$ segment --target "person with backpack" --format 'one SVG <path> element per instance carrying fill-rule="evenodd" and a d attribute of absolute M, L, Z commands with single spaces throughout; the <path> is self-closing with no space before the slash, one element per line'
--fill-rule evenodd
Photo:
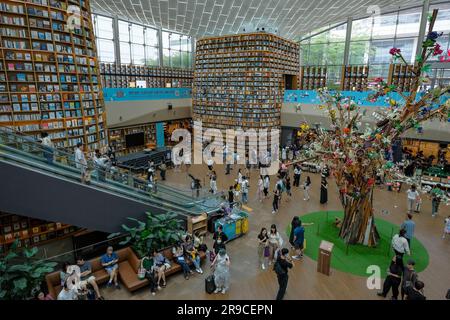
<path fill-rule="evenodd" d="M 426 300 L 426 298 L 423 293 L 424 284 L 422 281 L 418 280 L 417 280 L 414 286 L 412 286 L 407 289 L 406 296 L 406 300 Z"/>
<path fill-rule="evenodd" d="M 305 230 L 300 219 L 299 221 L 298 219 L 296 228 L 294 230 L 294 240 L 293 238 L 294 247 L 296 254 L 297 255 L 291 257 L 294 259 L 299 260 L 304 257 L 303 256 L 304 240 L 304 236 Z"/>
<path fill-rule="evenodd" d="M 401 299 L 404 300 L 406 293 L 409 289 L 409 288 L 414 287 L 417 280 L 418 276 L 414 268 L 415 266 L 415 261 L 411 259 L 409 259 L 405 268 L 403 272 L 403 274 L 401 286 Z"/>
<path fill-rule="evenodd" d="M 275 300 L 282 300 L 285 294 L 287 288 L 288 282 L 288 269 L 290 269 L 295 265 L 289 256 L 289 251 L 287 248 L 283 248 L 278 256 L 276 263 L 274 265 L 274 270 L 277 275 L 279 285 L 279 289 Z"/>

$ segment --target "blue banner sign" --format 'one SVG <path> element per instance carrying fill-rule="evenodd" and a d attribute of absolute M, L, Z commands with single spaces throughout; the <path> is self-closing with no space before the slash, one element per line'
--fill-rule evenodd
<path fill-rule="evenodd" d="M 373 107 L 375 106 L 380 107 L 385 106 L 389 106 L 389 100 L 393 99 L 401 103 L 403 100 L 399 93 L 394 92 L 390 93 L 383 97 L 379 97 L 376 101 L 369 101 L 369 96 L 375 92 L 371 91 L 366 91 L 362 92 L 352 91 L 341 91 L 342 96 L 350 98 L 358 104 L 358 105 L 366 107 Z M 284 102 L 289 103 L 317 104 L 321 103 L 319 96 L 315 90 L 285 90 Z M 440 99 L 442 103 L 446 101 L 449 98 L 444 96 Z M 417 100 L 424 94 L 420 92 L 417 96 Z M 406 96 L 410 93 L 405 93 L 402 95 Z"/>
<path fill-rule="evenodd" d="M 154 100 L 181 99 L 191 98 L 192 88 L 104 88 L 103 91 L 104 99 L 106 102 L 111 101 Z"/>

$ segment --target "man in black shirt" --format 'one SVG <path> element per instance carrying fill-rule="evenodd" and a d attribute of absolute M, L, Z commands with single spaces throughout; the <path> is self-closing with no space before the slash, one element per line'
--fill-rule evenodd
<path fill-rule="evenodd" d="M 229 187 L 228 196 L 228 201 L 231 209 L 233 207 L 234 197 L 234 190 L 233 186 L 231 186 Z"/>
<path fill-rule="evenodd" d="M 406 289 L 406 300 L 426 300 L 426 298 L 423 294 L 422 291 L 424 287 L 424 283 L 422 281 L 418 280 L 415 283 L 414 287 L 412 287 L 412 286 Z"/>
<path fill-rule="evenodd" d="M 415 260 L 409 259 L 403 273 L 401 288 L 401 296 L 402 300 L 403 300 L 408 289 L 408 288 L 412 288 L 414 287 L 417 280 L 418 275 L 414 269 L 415 264 Z"/>
<path fill-rule="evenodd" d="M 289 251 L 287 248 L 283 248 L 280 253 L 276 262 L 274 266 L 274 270 L 277 275 L 279 285 L 279 289 L 277 295 L 276 300 L 282 300 L 285 294 L 288 282 L 288 269 L 292 268 L 294 264 L 288 255 Z"/>
<path fill-rule="evenodd" d="M 392 300 L 397 300 L 399 293 L 399 288 L 401 281 L 401 277 L 403 269 L 402 266 L 403 264 L 401 256 L 396 255 L 392 260 L 383 286 L 383 291 L 376 294 L 385 298 L 392 287 Z"/>
<path fill-rule="evenodd" d="M 215 254 L 217 255 L 221 248 L 222 249 L 226 249 L 225 244 L 228 240 L 228 239 L 227 235 L 223 232 L 223 228 L 222 225 L 218 225 L 217 230 L 213 235 L 213 239 L 214 241 L 213 246 Z"/>

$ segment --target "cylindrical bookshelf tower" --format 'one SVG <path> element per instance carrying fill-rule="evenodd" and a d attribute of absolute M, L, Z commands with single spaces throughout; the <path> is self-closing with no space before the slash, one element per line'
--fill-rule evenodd
<path fill-rule="evenodd" d="M 104 107 L 90 7 L 89 0 L 45 0 L 11 1 L 0 0 L 0 126 L 8 126 L 27 134 L 37 136 L 42 130 L 48 132 L 56 147 L 71 147 L 80 141 L 92 148 L 104 145 L 106 139 Z"/>
<path fill-rule="evenodd" d="M 285 89 L 297 89 L 297 83 L 300 69 L 299 64 L 299 44 L 269 33 L 261 32 L 205 38 L 197 40 L 193 88 L 193 120 L 202 122 L 203 129 L 214 128 L 223 131 L 227 129 L 267 129 L 280 128 L 280 113 Z"/>

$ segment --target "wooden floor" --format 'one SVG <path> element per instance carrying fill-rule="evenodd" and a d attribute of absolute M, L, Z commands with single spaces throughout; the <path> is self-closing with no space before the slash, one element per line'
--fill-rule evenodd
<path fill-rule="evenodd" d="M 231 283 L 229 292 L 225 294 L 211 295 L 205 293 L 204 280 L 209 272 L 209 261 L 204 263 L 203 268 L 205 273 L 201 275 L 196 274 L 188 280 L 184 279 L 181 273 L 168 277 L 167 287 L 152 297 L 147 287 L 130 294 L 124 287 L 120 290 L 102 287 L 102 292 L 106 299 L 173 299 L 177 300 L 194 299 L 240 299 L 244 300 L 259 299 L 275 299 L 278 286 L 275 273 L 271 269 L 263 271 L 258 264 L 257 255 L 257 242 L 256 237 L 262 227 L 269 227 L 273 222 L 277 225 L 287 244 L 287 238 L 284 231 L 294 215 L 300 215 L 319 210 L 340 210 L 336 187 L 332 178 L 329 182 L 328 205 L 319 205 L 320 176 L 317 174 L 302 173 L 302 182 L 308 174 L 312 178 L 311 201 L 303 201 L 303 189 L 294 188 L 292 200 L 288 202 L 283 199 L 279 212 L 275 215 L 271 213 L 272 198 L 266 200 L 262 203 L 256 200 L 256 191 L 258 171 L 254 169 L 251 174 L 249 202 L 248 206 L 253 209 L 249 217 L 249 234 L 228 243 L 227 250 L 231 260 Z M 376 290 L 369 290 L 366 286 L 366 278 L 333 270 L 329 277 L 316 272 L 316 262 L 306 256 L 302 261 L 298 261 L 290 272 L 289 283 L 285 299 L 380 299 L 376 294 Z M 444 299 L 450 284 L 449 266 L 450 262 L 450 237 L 441 240 L 444 216 L 450 215 L 450 207 L 442 205 L 438 217 L 431 218 L 431 203 L 429 199 L 424 199 L 421 213 L 414 216 L 416 223 L 416 236 L 426 247 L 430 256 L 429 266 L 419 276 L 425 284 L 425 294 L 428 299 Z M 405 186 L 400 193 L 389 192 L 384 189 L 377 189 L 374 198 L 376 216 L 381 216 L 381 210 L 385 209 L 390 213 L 382 217 L 398 225 L 405 219 L 406 205 Z M 214 169 L 218 172 L 218 190 L 227 190 L 237 175 L 237 167 L 233 168 L 230 175 L 225 176 L 223 166 L 216 165 Z M 184 167 L 181 172 L 167 171 L 168 184 L 189 188 L 190 180 Z M 207 173 L 206 165 L 194 165 L 188 171 L 195 176 L 203 180 Z M 271 191 L 276 179 L 272 177 Z M 206 243 L 211 244 L 211 239 Z"/>

